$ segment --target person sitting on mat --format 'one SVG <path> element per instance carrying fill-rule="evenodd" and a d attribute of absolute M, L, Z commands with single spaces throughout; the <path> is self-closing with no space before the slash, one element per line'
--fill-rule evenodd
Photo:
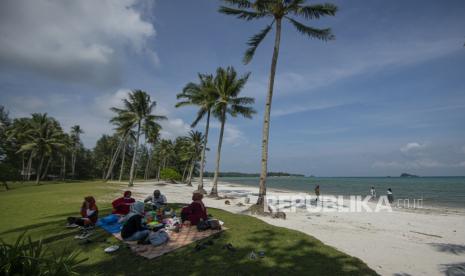
<path fill-rule="evenodd" d="M 117 199 L 112 202 L 113 209 L 112 213 L 114 214 L 121 215 L 126 215 L 128 214 L 130 210 L 130 206 L 135 202 L 135 199 L 131 197 L 131 191 L 125 191 L 123 197 L 121 197 Z"/>
<path fill-rule="evenodd" d="M 189 221 L 191 225 L 196 225 L 202 220 L 207 220 L 208 218 L 207 211 L 205 206 L 202 200 L 204 196 L 200 193 L 196 192 L 194 192 L 192 198 L 193 202 L 189 205 L 183 208 L 181 212 L 181 218 L 182 222 L 187 221 Z"/>
<path fill-rule="evenodd" d="M 67 227 L 75 227 L 80 226 L 87 227 L 92 226 L 97 222 L 98 216 L 98 208 L 96 204 L 96 202 L 93 196 L 89 196 L 85 197 L 80 210 L 81 217 L 68 217 L 67 219 L 68 223 Z"/>
<path fill-rule="evenodd" d="M 143 223 L 144 215 L 144 203 L 138 201 L 130 206 L 130 211 L 125 218 L 125 222 L 123 225 L 121 232 L 121 237 L 126 241 L 142 241 L 146 240 L 150 233 L 150 230 L 147 229 Z"/>
<path fill-rule="evenodd" d="M 154 211 L 155 210 L 156 210 L 167 205 L 167 200 L 165 195 L 161 194 L 159 190 L 155 190 L 153 193 L 153 195 L 148 196 L 144 201 L 144 203 L 150 203 L 152 206 Z"/>

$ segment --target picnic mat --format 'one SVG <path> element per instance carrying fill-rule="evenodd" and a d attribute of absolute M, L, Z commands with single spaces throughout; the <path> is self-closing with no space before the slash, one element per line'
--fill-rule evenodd
<path fill-rule="evenodd" d="M 195 226 L 190 227 L 185 227 L 181 228 L 179 233 L 173 232 L 169 232 L 170 240 L 166 243 L 162 245 L 158 246 L 148 245 L 141 245 L 136 242 L 127 242 L 130 246 L 131 250 L 137 254 L 144 257 L 148 259 L 152 259 L 160 256 L 192 243 L 199 240 L 204 239 L 211 236 L 221 232 L 227 230 L 227 228 L 222 227 L 222 230 L 208 230 L 199 232 Z M 116 239 L 122 240 L 120 233 L 116 233 L 112 235 L 114 235 Z"/>
<path fill-rule="evenodd" d="M 120 217 L 116 215 L 112 214 L 98 220 L 96 224 L 96 225 L 100 227 L 111 234 L 118 233 L 121 231 L 122 224 L 118 222 Z"/>

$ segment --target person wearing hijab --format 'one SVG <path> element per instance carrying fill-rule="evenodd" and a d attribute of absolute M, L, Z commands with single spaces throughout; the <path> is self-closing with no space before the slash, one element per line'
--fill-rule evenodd
<path fill-rule="evenodd" d="M 68 217 L 67 222 L 68 220 L 68 227 L 74 227 L 81 226 L 85 227 L 88 226 L 92 226 L 97 222 L 98 218 L 98 208 L 96 204 L 96 202 L 93 196 L 88 196 L 86 197 L 85 197 L 80 210 L 81 217 Z"/>
<path fill-rule="evenodd" d="M 144 203 L 149 203 L 153 206 L 153 210 L 155 210 L 159 209 L 159 208 L 167 205 L 167 200 L 165 195 L 161 194 L 159 190 L 155 190 L 153 193 L 153 195 L 148 196 L 144 201 Z"/>
<path fill-rule="evenodd" d="M 183 208 L 181 212 L 181 218 L 183 222 L 187 220 L 192 224 L 190 225 L 196 225 L 202 220 L 207 220 L 208 218 L 207 211 L 205 206 L 202 200 L 204 196 L 200 193 L 196 192 L 194 192 L 192 198 L 193 202 L 189 205 Z"/>
<path fill-rule="evenodd" d="M 121 237 L 126 241 L 142 241 L 146 240 L 150 233 L 150 231 L 143 225 L 144 211 L 144 203 L 138 201 L 130 206 L 130 212 L 126 215 L 124 219 L 124 223 L 121 231 Z"/>
<path fill-rule="evenodd" d="M 128 214 L 130 210 L 130 206 L 135 202 L 135 199 L 131 197 L 131 191 L 125 191 L 123 195 L 124 196 L 117 199 L 112 202 L 113 209 L 112 213 L 118 215 L 126 215 Z"/>

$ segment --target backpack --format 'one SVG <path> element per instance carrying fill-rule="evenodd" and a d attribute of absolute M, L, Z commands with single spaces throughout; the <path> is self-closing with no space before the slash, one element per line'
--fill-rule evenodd
<path fill-rule="evenodd" d="M 215 230 L 221 230 L 221 226 L 219 220 L 217 219 L 211 219 L 206 222 L 209 224 L 210 229 Z"/>
<path fill-rule="evenodd" d="M 200 231 L 204 231 L 209 229 L 210 227 L 209 223 L 207 222 L 209 221 L 200 221 L 197 225 L 197 230 Z"/>

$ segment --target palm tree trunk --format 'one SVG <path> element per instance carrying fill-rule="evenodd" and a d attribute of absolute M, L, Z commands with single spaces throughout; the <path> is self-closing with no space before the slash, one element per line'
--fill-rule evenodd
<path fill-rule="evenodd" d="M 32 150 L 28 161 L 27 176 L 27 180 L 29 181 L 31 177 L 32 167 L 33 153 Z"/>
<path fill-rule="evenodd" d="M 121 149 L 123 141 L 123 138 L 119 143 L 117 148 L 115 152 L 112 157 L 109 168 L 106 175 L 105 180 L 106 182 L 109 179 L 113 171 L 114 166 L 116 163 L 117 158 Z"/>
<path fill-rule="evenodd" d="M 22 180 L 23 182 L 26 178 L 25 163 L 25 154 L 23 151 L 22 156 L 22 168 L 21 172 L 22 176 Z"/>
<path fill-rule="evenodd" d="M 147 159 L 144 175 L 144 180 L 148 180 L 149 176 L 149 172 L 150 160 L 150 155 L 151 157 L 150 150 L 147 155 Z"/>
<path fill-rule="evenodd" d="M 137 136 L 134 150 L 133 157 L 131 165 L 129 181 L 129 186 L 133 186 L 134 178 L 134 173 L 136 157 L 138 148 L 139 140 L 140 136 L 141 122 L 139 121 L 138 125 Z"/>
<path fill-rule="evenodd" d="M 66 178 L 66 155 L 64 155 L 63 158 L 63 180 L 67 179 Z"/>
<path fill-rule="evenodd" d="M 192 178 L 193 172 L 195 165 L 195 160 L 193 157 L 191 164 L 188 176 L 187 184 L 188 186 L 192 186 Z"/>
<path fill-rule="evenodd" d="M 213 182 L 213 186 L 210 195 L 213 196 L 217 196 L 218 194 L 217 186 L 218 178 L 220 167 L 220 159 L 222 143 L 224 131 L 224 127 L 226 118 L 226 108 L 224 108 L 222 112 L 221 119 L 221 126 L 217 151 L 216 162 L 216 167 Z"/>
<path fill-rule="evenodd" d="M 52 156 L 50 156 L 47 162 L 45 167 L 44 172 L 41 177 L 41 180 L 44 180 L 48 172 L 49 168 L 52 158 Z"/>
<path fill-rule="evenodd" d="M 120 169 L 119 180 L 120 183 L 122 180 L 122 176 L 124 171 L 125 159 L 126 148 L 127 144 L 126 146 L 127 136 L 124 140 L 123 146 L 122 157 L 121 165 Z"/>
<path fill-rule="evenodd" d="M 72 179 L 74 179 L 75 173 L 76 156 L 77 154 L 74 148 L 72 154 L 72 158 L 71 163 L 72 161 L 71 167 L 71 171 Z"/>
<path fill-rule="evenodd" d="M 38 168 L 36 174 L 36 184 L 39 185 L 40 183 L 41 172 L 42 170 L 45 154 L 44 153 L 41 157 Z"/>
<path fill-rule="evenodd" d="M 160 181 L 160 177 L 161 167 L 161 162 L 158 166 L 157 179 L 157 181 Z"/>
<path fill-rule="evenodd" d="M 187 170 L 189 166 L 189 163 L 187 162 L 185 167 L 183 171 L 182 182 L 186 182 L 186 176 Z"/>
<path fill-rule="evenodd" d="M 257 202 L 257 205 L 263 205 L 266 194 L 266 182 L 267 172 L 268 150 L 270 119 L 271 108 L 274 85 L 274 82 L 276 70 L 279 51 L 281 34 L 281 19 L 276 19 L 276 31 L 275 42 L 272 60 L 269 83 L 268 91 L 265 108 L 264 117 L 262 139 L 261 171 L 259 187 L 259 194 Z"/>
<path fill-rule="evenodd" d="M 203 187 L 203 177 L 205 162 L 205 155 L 208 137 L 209 128 L 210 114 L 210 110 L 209 108 L 207 115 L 207 119 L 205 131 L 205 136 L 204 143 L 201 156 L 199 178 L 199 182 L 197 190 L 202 193 L 206 194 L 206 192 Z"/>

